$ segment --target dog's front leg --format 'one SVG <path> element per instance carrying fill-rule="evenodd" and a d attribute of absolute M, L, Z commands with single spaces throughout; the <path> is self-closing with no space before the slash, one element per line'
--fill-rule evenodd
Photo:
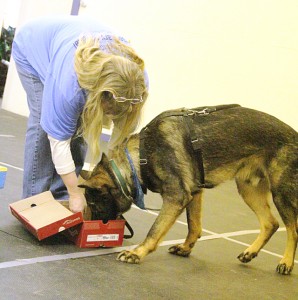
<path fill-rule="evenodd" d="M 169 248 L 169 253 L 177 255 L 187 257 L 191 253 L 192 249 L 197 241 L 202 235 L 202 223 L 201 219 L 202 205 L 202 200 L 203 190 L 198 193 L 194 194 L 191 202 L 187 205 L 186 210 L 187 214 L 188 230 L 188 234 L 186 239 L 184 243 L 182 244 L 175 245 Z"/>
<path fill-rule="evenodd" d="M 161 211 L 150 230 L 144 242 L 139 245 L 134 249 L 129 251 L 123 251 L 118 255 L 117 259 L 123 262 L 134 263 L 139 263 L 141 259 L 151 252 L 155 250 L 162 239 L 174 223 L 178 217 L 182 213 L 184 206 L 167 202 L 164 198 L 164 202 Z"/>

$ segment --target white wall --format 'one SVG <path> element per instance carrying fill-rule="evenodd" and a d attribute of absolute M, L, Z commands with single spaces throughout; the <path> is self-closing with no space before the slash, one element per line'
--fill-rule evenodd
<path fill-rule="evenodd" d="M 122 31 L 130 38 L 146 62 L 150 78 L 150 97 L 146 106 L 144 123 L 163 110 L 184 106 L 191 107 L 227 103 L 238 103 L 245 106 L 265 111 L 285 121 L 297 130 L 298 126 L 297 110 L 298 102 L 298 0 L 292 0 L 166 0 L 108 0 L 104 1 L 86 0 L 87 8 L 81 8 L 79 14 L 92 15 Z"/>
<path fill-rule="evenodd" d="M 6 29 L 9 25 L 13 27 L 15 27 L 17 25 L 17 21 L 20 7 L 21 3 L 22 0 L 0 0 L 0 9 L 1 7 L 0 14 L 0 25 L 2 25 L 3 24 Z"/>
<path fill-rule="evenodd" d="M 87 6 L 80 9 L 80 15 L 92 15 L 120 30 L 131 39 L 132 43 L 145 60 L 150 78 L 150 96 L 147 102 L 143 124 L 147 122 L 163 110 L 185 106 L 190 107 L 228 103 L 238 103 L 245 106 L 265 111 L 281 119 L 297 130 L 298 126 L 297 110 L 298 104 L 298 0 L 161 0 L 84 0 Z M 70 12 L 70 1 L 54 0 L 50 1 L 32 0 L 23 0 L 22 13 L 23 19 L 51 12 Z M 4 108 L 11 109 L 21 114 L 26 113 L 20 102 L 22 91 L 17 88 L 17 80 L 9 69 L 9 78 L 3 101 Z M 23 99 L 22 104 L 26 105 Z"/>
<path fill-rule="evenodd" d="M 72 5 L 72 0 L 5 0 L 1 0 L 4 4 L 5 9 L 4 20 L 6 26 L 12 25 L 18 28 L 27 21 L 38 16 L 53 14 L 70 14 Z M 21 115 L 28 116 L 29 113 L 26 100 L 26 95 L 22 87 L 18 77 L 14 62 L 12 60 L 8 72 L 5 88 L 3 96 L 2 107 L 4 109 Z"/>

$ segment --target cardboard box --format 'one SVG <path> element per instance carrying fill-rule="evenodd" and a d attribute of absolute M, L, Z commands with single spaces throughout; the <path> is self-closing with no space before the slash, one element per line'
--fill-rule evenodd
<path fill-rule="evenodd" d="M 83 217 L 81 212 L 77 213 L 73 213 L 62 205 L 55 199 L 50 191 L 48 191 L 10 204 L 10 209 L 12 214 L 35 236 L 40 240 L 41 240 L 58 233 L 83 222 Z"/>
<path fill-rule="evenodd" d="M 106 247 L 112 247 L 121 246 L 123 242 L 124 231 L 125 227 L 125 220 L 111 220 L 107 223 L 103 223 L 100 219 L 95 221 L 85 221 L 81 224 L 74 227 L 70 228 L 63 233 L 76 244 L 76 245 L 81 248 Z"/>

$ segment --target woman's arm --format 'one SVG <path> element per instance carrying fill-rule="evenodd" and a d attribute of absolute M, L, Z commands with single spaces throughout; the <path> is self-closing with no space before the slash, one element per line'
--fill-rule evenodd
<path fill-rule="evenodd" d="M 71 211 L 76 212 L 83 211 L 86 206 L 86 200 L 84 195 L 81 190 L 78 186 L 78 179 L 75 172 L 75 165 L 71 153 L 70 147 L 70 143 L 71 139 L 64 141 L 60 141 L 48 135 L 51 147 L 52 157 L 53 162 L 55 166 L 57 172 L 61 177 L 67 189 L 69 196 L 69 207 Z"/>

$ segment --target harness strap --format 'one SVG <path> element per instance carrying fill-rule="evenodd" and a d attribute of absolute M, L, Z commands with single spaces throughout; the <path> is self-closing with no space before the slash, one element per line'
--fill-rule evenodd
<path fill-rule="evenodd" d="M 186 121 L 190 136 L 192 148 L 193 148 L 197 160 L 200 177 L 199 180 L 198 188 L 213 188 L 215 185 L 205 182 L 205 177 L 202 148 L 200 150 L 199 139 L 192 125 L 191 117 L 208 115 L 209 114 L 220 110 L 233 108 L 241 106 L 237 104 L 230 104 L 228 105 L 221 105 L 209 107 L 203 107 L 191 109 L 187 109 L 183 108 L 178 110 L 171 111 L 167 111 L 161 114 L 154 119 L 145 127 L 141 130 L 140 135 L 140 148 L 139 146 L 140 160 L 141 173 L 144 183 L 147 176 L 147 168 L 144 167 L 148 164 L 146 153 L 146 149 L 145 144 L 146 134 L 149 130 L 149 126 L 161 119 L 172 116 L 183 116 Z"/>
<path fill-rule="evenodd" d="M 145 127 L 140 133 L 140 141 L 139 150 L 140 160 L 139 162 L 141 166 L 147 164 L 146 154 L 145 149 L 145 145 L 146 131 L 148 128 L 149 127 Z"/>
<path fill-rule="evenodd" d="M 196 186 L 200 189 L 201 188 L 212 188 L 215 186 L 212 184 L 206 183 L 205 180 L 205 176 L 203 160 L 203 156 L 202 151 L 200 148 L 198 135 L 196 134 L 192 125 L 191 118 L 189 114 L 185 113 L 184 115 L 187 126 L 190 133 L 191 144 L 196 157 L 197 162 L 199 171 L 199 184 Z"/>

